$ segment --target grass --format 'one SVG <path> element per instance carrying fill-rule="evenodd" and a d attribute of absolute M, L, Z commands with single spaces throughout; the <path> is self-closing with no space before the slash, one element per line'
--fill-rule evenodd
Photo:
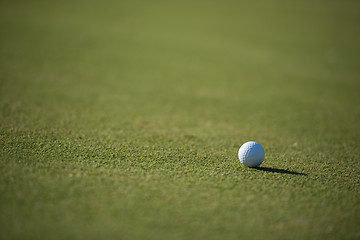
<path fill-rule="evenodd" d="M 360 171 L 359 133 L 360 107 L 359 18 L 357 1 L 309 1 L 295 2 L 279 1 L 203 1 L 107 1 L 101 4 L 94 1 L 40 1 L 1 1 L 0 7 L 0 239 L 293 239 L 359 239 L 360 207 L 359 193 Z M 267 156 L 261 168 L 246 168 L 237 161 L 237 151 L 241 144 L 254 139 L 264 147 Z"/>

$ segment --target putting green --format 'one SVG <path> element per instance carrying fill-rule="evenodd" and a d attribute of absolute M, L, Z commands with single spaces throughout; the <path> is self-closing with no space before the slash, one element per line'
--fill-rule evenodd
<path fill-rule="evenodd" d="M 204 1 L 40 1 L 5 1 L 0 2 L 0 239 L 271 239 L 359 239 L 360 207 L 359 192 L 360 158 L 360 94 L 360 31 L 360 4 L 356 1 Z M 259 169 L 243 167 L 237 158 L 237 152 L 241 144 L 251 140 L 259 142 L 265 148 L 265 160 Z"/>

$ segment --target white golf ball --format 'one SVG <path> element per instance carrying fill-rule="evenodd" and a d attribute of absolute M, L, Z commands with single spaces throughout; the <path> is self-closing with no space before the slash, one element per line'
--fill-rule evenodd
<path fill-rule="evenodd" d="M 244 166 L 249 167 L 257 167 L 264 161 L 265 153 L 263 147 L 259 144 L 255 142 L 251 141 L 244 143 L 240 148 L 238 152 L 238 156 L 240 161 Z"/>

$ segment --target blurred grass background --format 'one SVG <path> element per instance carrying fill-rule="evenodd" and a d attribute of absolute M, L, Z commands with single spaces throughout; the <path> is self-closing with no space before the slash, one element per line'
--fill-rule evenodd
<path fill-rule="evenodd" d="M 359 177 L 360 61 L 360 3 L 356 1 L 112 1 L 5 1 L 0 1 L 0 214 L 0 239 L 88 239 L 110 238 L 131 239 L 233 239 L 237 238 L 270 239 L 359 239 Z M 264 166 L 275 170 L 269 171 L 243 168 L 238 161 L 236 154 L 240 144 L 253 139 L 264 146 L 266 154 Z M 285 170 L 307 175 L 289 174 Z"/>

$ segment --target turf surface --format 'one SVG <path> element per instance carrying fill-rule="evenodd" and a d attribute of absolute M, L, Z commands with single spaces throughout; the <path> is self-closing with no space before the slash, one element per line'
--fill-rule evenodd
<path fill-rule="evenodd" d="M 359 191 L 360 159 L 360 80 L 360 18 L 358 1 L 158 1 L 4 1 L 0 3 L 0 239 L 271 239 L 359 239 L 360 207 Z M 244 168 L 237 159 L 237 151 L 241 144 L 253 139 L 264 146 L 267 158 L 260 169 Z"/>

